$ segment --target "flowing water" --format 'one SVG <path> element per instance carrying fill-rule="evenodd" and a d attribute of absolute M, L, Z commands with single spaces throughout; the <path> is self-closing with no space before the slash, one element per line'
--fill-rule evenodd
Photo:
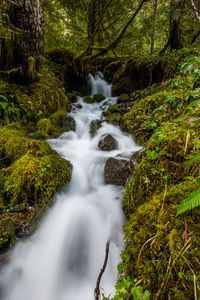
<path fill-rule="evenodd" d="M 108 105 L 115 102 L 116 98 L 111 98 L 111 86 L 104 81 L 101 72 L 94 77 L 89 75 L 92 94 L 99 93 L 106 95 L 106 99 L 100 103 L 92 104 L 84 103 L 81 97 L 77 98 L 78 104 L 71 114 L 76 122 L 76 131 L 65 132 L 59 138 L 50 140 L 49 145 L 73 164 L 73 171 L 71 183 L 64 192 L 56 196 L 55 203 L 43 220 L 37 232 L 31 237 L 25 241 L 18 243 L 12 253 L 10 263 L 0 272 L 0 282 L 2 289 L 1 300 L 93 300 L 97 278 L 104 263 L 106 243 L 110 240 L 110 247 L 108 263 L 101 281 L 101 291 L 107 295 L 112 295 L 117 277 L 117 265 L 120 260 L 120 252 L 123 245 L 122 238 L 123 215 L 121 208 L 122 188 L 105 184 L 103 175 L 106 158 L 119 156 L 129 158 L 133 152 L 139 149 L 130 136 L 123 134 L 119 128 L 104 122 L 94 137 L 90 136 L 90 124 L 92 120 L 102 119 L 102 111 L 107 109 Z M 118 141 L 118 149 L 111 151 L 101 151 L 98 147 L 99 140 L 108 132 Z"/>

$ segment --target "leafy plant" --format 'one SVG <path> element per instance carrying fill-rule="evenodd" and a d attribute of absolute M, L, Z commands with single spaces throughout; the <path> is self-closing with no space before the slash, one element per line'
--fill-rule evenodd
<path fill-rule="evenodd" d="M 182 214 L 191 210 L 193 210 L 200 207 L 200 187 L 192 192 L 183 200 L 181 202 L 178 208 L 177 209 L 177 216 Z"/>
<path fill-rule="evenodd" d="M 20 109 L 17 107 L 11 102 L 9 102 L 9 100 L 4 95 L 0 95 L 0 118 L 1 118 L 5 121 L 9 121 L 9 119 L 15 120 L 16 119 L 20 117 Z"/>
<path fill-rule="evenodd" d="M 117 283 L 115 287 L 116 289 L 116 293 L 112 300 L 123 300 L 127 299 L 140 300 L 150 300 L 151 296 L 151 293 L 147 290 L 144 291 L 142 286 L 135 286 L 135 282 L 128 277 L 126 278 L 125 278 L 121 281 Z"/>
<path fill-rule="evenodd" d="M 180 70 L 182 74 L 187 75 L 192 75 L 193 77 L 193 88 L 195 88 L 199 86 L 200 82 L 200 70 L 199 66 L 200 62 L 200 58 L 198 57 L 193 57 L 181 65 Z"/>
<path fill-rule="evenodd" d="M 155 160 L 159 157 L 159 153 L 154 150 L 147 150 L 146 155 L 147 155 L 147 159 L 150 160 Z"/>
<path fill-rule="evenodd" d="M 147 290 L 145 290 L 144 292 L 143 287 L 139 286 L 135 286 L 137 287 L 133 287 L 131 290 L 131 293 L 134 300 L 150 300 L 151 296 L 151 293 Z"/>

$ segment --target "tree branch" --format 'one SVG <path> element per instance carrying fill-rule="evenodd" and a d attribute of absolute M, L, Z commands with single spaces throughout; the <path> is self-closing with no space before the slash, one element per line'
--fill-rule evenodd
<path fill-rule="evenodd" d="M 197 9 L 193 0 L 191 0 L 191 5 L 196 17 L 197 21 L 200 23 L 200 16 Z"/>
<path fill-rule="evenodd" d="M 103 275 L 103 274 L 105 271 L 107 265 L 109 252 L 110 241 L 109 240 L 106 244 L 105 257 L 103 266 L 101 270 L 97 279 L 96 286 L 95 291 L 94 289 L 94 294 L 95 300 L 99 300 L 100 294 L 100 285 L 101 279 Z"/>
<path fill-rule="evenodd" d="M 126 32 L 126 31 L 129 26 L 133 21 L 136 17 L 142 7 L 145 2 L 150 1 L 148 0 L 141 0 L 141 1 L 136 10 L 131 17 L 124 26 L 115 40 L 109 44 L 106 48 L 95 54 L 90 56 L 86 56 L 85 59 L 92 59 L 98 57 L 98 56 L 106 54 L 107 52 L 116 48 Z"/>

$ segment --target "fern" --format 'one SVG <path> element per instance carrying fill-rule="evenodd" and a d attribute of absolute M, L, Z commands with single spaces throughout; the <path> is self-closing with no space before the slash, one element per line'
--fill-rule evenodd
<path fill-rule="evenodd" d="M 193 157 L 189 160 L 187 161 L 186 166 L 188 169 L 189 169 L 195 165 L 196 163 L 200 163 L 200 152 L 195 155 L 193 155 Z"/>
<path fill-rule="evenodd" d="M 194 209 L 200 207 L 200 187 L 192 192 L 183 200 L 182 201 L 177 209 L 177 216 L 186 212 Z"/>

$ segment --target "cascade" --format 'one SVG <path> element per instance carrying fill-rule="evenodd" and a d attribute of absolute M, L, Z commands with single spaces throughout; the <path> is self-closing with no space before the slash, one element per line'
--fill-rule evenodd
<path fill-rule="evenodd" d="M 117 279 L 117 265 L 120 261 L 120 252 L 123 246 L 122 236 L 123 238 L 122 228 L 124 220 L 121 208 L 122 188 L 112 185 L 106 185 L 104 181 L 104 165 L 107 158 L 119 156 L 126 159 L 131 157 L 132 153 L 140 148 L 133 141 L 131 136 L 125 134 L 116 126 L 104 122 L 93 138 L 90 134 L 90 125 L 92 120 L 102 120 L 102 111 L 107 109 L 108 105 L 115 103 L 117 99 L 111 96 L 111 86 L 104 81 L 102 73 L 98 73 L 94 78 L 90 73 L 89 78 L 91 89 L 91 94 L 100 93 L 107 98 L 100 103 L 86 104 L 80 96 L 77 100 L 78 104 L 71 113 L 76 122 L 76 131 L 65 132 L 58 138 L 49 140 L 49 144 L 59 154 L 71 162 L 73 166 L 72 179 L 67 189 L 55 197 L 54 204 L 44 217 L 36 233 L 24 241 L 18 243 L 12 251 L 10 262 L 0 271 L 1 300 L 93 300 L 97 278 L 104 263 L 106 242 L 110 240 L 110 248 L 107 266 L 101 281 L 101 291 L 106 295 L 112 295 L 114 291 L 114 285 Z M 109 133 L 118 141 L 118 149 L 110 151 L 101 151 L 98 147 L 98 143 L 102 136 Z"/>

